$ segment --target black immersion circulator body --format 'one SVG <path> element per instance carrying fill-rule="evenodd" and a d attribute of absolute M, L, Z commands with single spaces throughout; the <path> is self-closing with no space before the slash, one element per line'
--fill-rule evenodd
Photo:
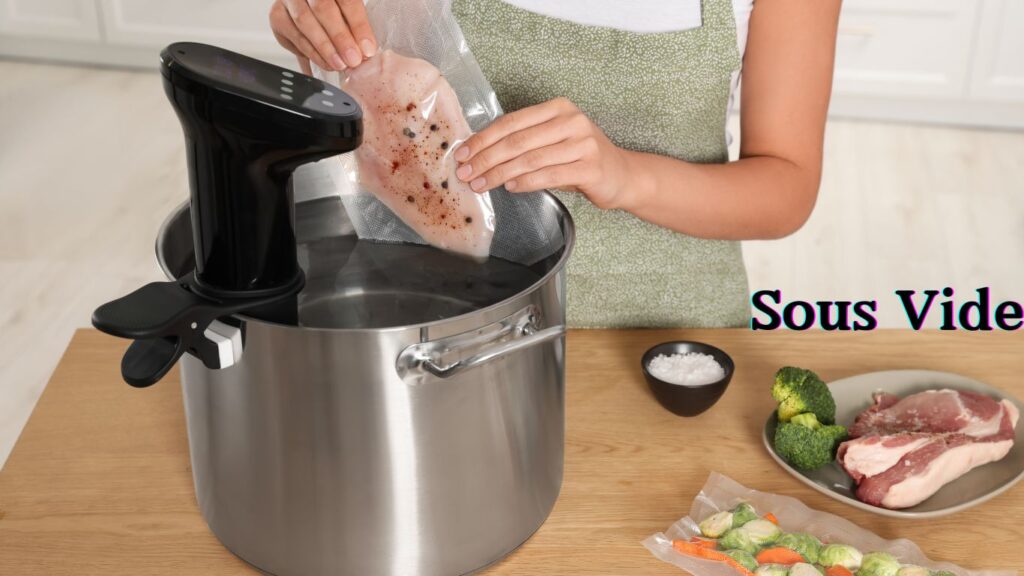
<path fill-rule="evenodd" d="M 222 337 L 205 335 L 212 323 L 240 313 L 272 321 L 295 321 L 297 294 L 303 284 L 303 274 L 297 263 L 291 173 L 302 164 L 351 151 L 361 143 L 361 108 L 346 93 L 319 80 L 212 46 L 194 43 L 175 43 L 161 52 L 161 70 L 165 90 L 178 116 L 185 134 L 195 252 L 196 271 L 172 282 L 153 282 L 123 297 L 100 306 L 93 314 L 93 325 L 106 333 L 134 340 L 122 358 L 122 377 L 133 386 L 147 386 L 162 378 L 185 352 L 198 356 L 210 369 L 223 366 Z"/>
<path fill-rule="evenodd" d="M 186 135 L 186 150 L 190 182 L 196 265 L 196 281 L 201 290 L 212 295 L 237 296 L 249 291 L 272 292 L 283 290 L 298 281 L 299 271 L 295 255 L 295 240 L 291 210 L 293 197 L 289 179 L 292 168 L 288 159 L 279 158 L 280 152 L 267 144 L 235 133 L 223 132 L 199 115 L 208 109 L 188 107 L 195 99 L 167 84 L 169 94 L 182 108 L 178 109 Z"/>
<path fill-rule="evenodd" d="M 190 182 L 196 263 L 196 284 L 203 293 L 219 297 L 266 295 L 292 290 L 302 279 L 296 258 L 290 176 L 299 165 L 352 150 L 359 145 L 361 136 L 360 109 L 346 94 L 315 79 L 210 46 L 182 42 L 165 48 L 160 57 L 165 90 L 184 129 Z"/>

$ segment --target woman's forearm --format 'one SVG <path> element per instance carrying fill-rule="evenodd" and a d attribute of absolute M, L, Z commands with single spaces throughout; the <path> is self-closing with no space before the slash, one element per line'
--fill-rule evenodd
<path fill-rule="evenodd" d="M 806 169 L 787 159 L 771 156 L 754 156 L 723 164 L 697 164 L 659 155 L 626 151 L 630 184 L 628 189 L 617 195 L 621 200 L 616 206 L 652 223 L 692 236 L 701 238 L 739 240 L 781 238 L 799 229 L 809 216 L 813 208 L 820 179 L 818 168 Z"/>

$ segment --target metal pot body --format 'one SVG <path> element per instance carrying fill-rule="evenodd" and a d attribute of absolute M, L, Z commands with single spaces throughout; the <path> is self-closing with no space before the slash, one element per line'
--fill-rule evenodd
<path fill-rule="evenodd" d="M 235 365 L 213 371 L 191 356 L 182 358 L 182 381 L 194 480 L 199 506 L 212 531 L 234 553 L 264 571 L 281 576 L 337 574 L 372 575 L 457 575 L 471 572 L 496 561 L 523 543 L 545 521 L 558 495 L 562 479 L 564 435 L 564 349 L 565 257 L 541 281 L 515 296 L 490 307 L 439 322 L 399 328 L 335 330 L 286 326 L 240 317 L 245 348 Z M 169 276 L 188 266 L 191 234 L 187 209 L 182 209 L 163 226 L 157 253 Z"/>

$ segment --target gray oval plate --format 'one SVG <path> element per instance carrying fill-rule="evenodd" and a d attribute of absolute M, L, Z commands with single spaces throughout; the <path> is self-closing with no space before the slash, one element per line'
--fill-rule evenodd
<path fill-rule="evenodd" d="M 1006 457 L 999 461 L 976 468 L 940 489 L 937 493 L 916 506 L 900 510 L 891 510 L 870 505 L 857 500 L 854 494 L 855 484 L 836 461 L 816 471 L 804 472 L 793 468 L 777 455 L 771 441 L 778 423 L 774 411 L 765 424 L 762 440 L 770 455 L 781 467 L 803 483 L 824 494 L 854 507 L 889 517 L 922 519 L 953 514 L 984 502 L 1007 490 L 1024 477 L 1024 417 L 1017 427 L 1015 444 Z M 998 400 L 1008 398 L 1024 413 L 1024 404 L 1001 391 L 985 384 L 957 374 L 923 370 L 898 370 L 867 373 L 835 381 L 828 385 L 836 401 L 838 423 L 849 426 L 858 414 L 870 406 L 873 392 L 880 390 L 902 396 L 930 389 L 947 388 L 975 391 L 986 394 Z"/>

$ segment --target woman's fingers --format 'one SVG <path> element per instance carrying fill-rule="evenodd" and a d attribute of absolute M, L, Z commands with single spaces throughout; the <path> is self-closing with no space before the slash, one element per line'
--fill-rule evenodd
<path fill-rule="evenodd" d="M 270 16 L 271 27 L 278 42 L 286 49 L 294 53 L 297 57 L 304 58 L 311 60 L 320 67 L 328 70 L 332 69 L 303 35 L 293 22 L 283 3 L 277 1 L 271 9 Z"/>
<path fill-rule="evenodd" d="M 471 159 L 459 167 L 456 174 L 461 179 L 467 181 L 476 176 L 484 175 L 496 167 L 533 150 L 568 140 L 573 134 L 573 125 L 568 116 L 557 116 L 550 120 L 510 134 L 488 147 L 475 153 Z"/>
<path fill-rule="evenodd" d="M 268 17 L 272 33 L 280 45 L 287 50 L 299 57 L 304 57 L 303 53 L 290 38 L 298 34 L 287 10 L 280 1 L 275 1 L 271 6 Z"/>
<path fill-rule="evenodd" d="M 348 67 L 358 66 L 364 59 L 374 55 L 378 50 L 377 42 L 369 23 L 363 0 L 275 0 L 270 13 L 271 26 L 279 42 L 288 49 L 311 60 L 323 69 L 342 71 Z"/>
<path fill-rule="evenodd" d="M 378 45 L 375 36 L 369 23 L 363 0 L 337 0 L 349 30 L 357 43 L 364 57 L 369 58 L 376 54 Z"/>
<path fill-rule="evenodd" d="M 295 55 L 300 68 L 302 72 L 308 75 L 312 75 L 312 72 L 309 59 L 303 55 L 301 51 L 288 39 L 275 31 L 274 34 L 279 44 L 287 50 Z"/>
<path fill-rule="evenodd" d="M 325 68 L 339 71 L 346 68 L 346 64 L 342 59 L 324 28 L 310 7 L 306 0 L 283 0 L 284 5 L 295 27 L 301 32 L 302 42 L 295 38 L 289 37 L 296 46 L 303 50 L 303 42 L 312 46 L 323 62 L 331 64 Z M 316 61 L 310 53 L 305 55 Z"/>
<path fill-rule="evenodd" d="M 475 191 L 481 192 L 518 179 L 522 175 L 538 171 L 546 167 L 572 163 L 583 158 L 584 154 L 584 148 L 579 140 L 568 140 L 549 145 L 532 148 L 470 179 L 470 187 Z"/>
<path fill-rule="evenodd" d="M 506 183 L 506 188 L 511 192 L 529 192 L 552 188 L 574 190 L 578 188 L 578 181 L 581 175 L 587 171 L 586 167 L 580 160 L 572 163 L 550 166 L 520 176 Z"/>
<path fill-rule="evenodd" d="M 290 30 L 283 26 L 281 32 L 275 31 L 274 34 L 280 44 L 286 49 L 292 52 L 299 59 L 300 65 L 304 59 L 308 64 L 310 60 L 315 63 L 321 68 L 327 70 L 332 69 L 322 59 L 307 41 L 300 34 L 289 19 Z"/>
<path fill-rule="evenodd" d="M 308 5 L 319 23 L 326 33 L 336 52 L 348 67 L 358 66 L 362 61 L 362 56 L 336 0 L 308 0 Z"/>
<path fill-rule="evenodd" d="M 465 162 L 470 160 L 476 155 L 512 133 L 546 122 L 554 118 L 566 110 L 565 104 L 569 101 L 564 99 L 556 99 L 541 104 L 525 108 L 499 117 L 491 125 L 467 139 L 455 152 L 454 159 L 459 162 Z"/>

